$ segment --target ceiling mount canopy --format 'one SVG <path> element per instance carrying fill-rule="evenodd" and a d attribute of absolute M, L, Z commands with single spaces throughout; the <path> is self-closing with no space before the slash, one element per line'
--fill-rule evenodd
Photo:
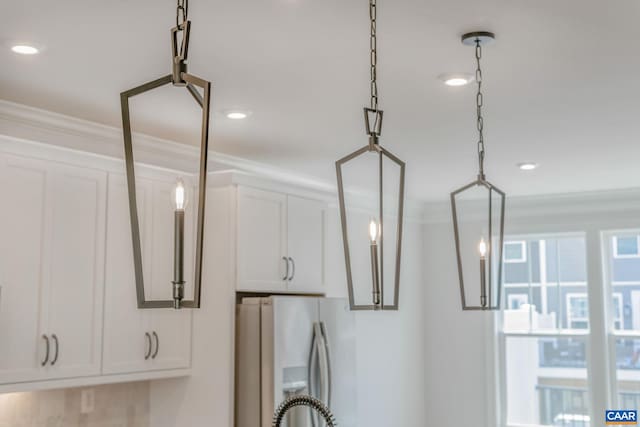
<path fill-rule="evenodd" d="M 383 113 L 378 106 L 377 57 L 377 0 L 369 0 L 370 38 L 370 106 L 364 108 L 365 131 L 368 137 L 368 144 L 337 161 L 336 168 L 343 242 L 349 300 L 351 310 L 398 310 L 399 304 L 400 274 L 405 180 L 405 163 L 379 144 L 379 139 L 382 131 Z M 345 168 L 364 157 L 375 160 L 375 175 L 368 180 L 376 186 L 377 205 L 375 214 L 365 222 L 355 220 L 357 227 L 349 231 L 347 203 L 345 199 L 349 186 L 345 186 Z M 350 251 L 355 248 L 363 250 L 354 252 L 365 253 L 368 248 L 370 268 L 357 271 L 361 280 L 356 283 L 353 261 L 356 257 Z M 397 187 L 393 185 L 392 205 L 394 210 L 391 215 L 386 211 L 384 193 L 388 172 L 397 177 Z M 393 292 L 392 298 L 385 292 L 384 282 L 385 276 L 385 266 L 392 268 Z M 355 285 L 370 289 L 368 302 L 356 301 Z M 392 262 L 386 265 L 385 260 L 386 251 L 392 256 Z M 385 243 L 390 247 L 396 247 L 394 251 L 385 250 Z M 353 231 L 354 241 L 349 241 L 350 231 Z M 395 246 L 391 243 L 395 234 Z"/>
<path fill-rule="evenodd" d="M 176 11 L 176 26 L 171 29 L 172 73 L 121 93 L 121 106 L 123 126 L 125 158 L 132 238 L 137 301 L 139 308 L 196 308 L 200 307 L 206 185 L 210 113 L 211 83 L 187 72 L 187 63 L 191 23 L 188 19 L 188 0 L 178 0 Z M 184 289 L 186 282 L 184 276 L 184 230 L 186 199 L 187 191 L 182 180 L 178 179 L 173 195 L 174 213 L 174 276 L 172 282 L 167 277 L 167 285 L 171 284 L 173 298 L 169 300 L 147 300 L 145 293 L 145 279 L 143 273 L 143 263 L 137 201 L 136 182 L 129 103 L 130 98 L 153 90 L 168 84 L 178 87 L 185 87 L 202 109 L 202 117 L 199 168 L 197 208 L 197 227 L 195 241 L 194 277 L 193 282 L 194 294 L 191 300 L 184 300 Z"/>
<path fill-rule="evenodd" d="M 483 79 L 481 64 L 483 46 L 495 41 L 494 33 L 484 31 L 479 31 L 462 35 L 462 44 L 475 48 L 476 69 L 475 78 L 477 84 L 476 103 L 476 121 L 478 133 L 478 172 L 476 180 L 452 192 L 450 196 L 451 201 L 461 301 L 463 310 L 496 310 L 500 308 L 502 273 L 502 259 L 506 194 L 486 179 L 484 164 L 485 158 L 484 121 L 482 110 L 484 103 L 484 95 L 482 91 Z"/>

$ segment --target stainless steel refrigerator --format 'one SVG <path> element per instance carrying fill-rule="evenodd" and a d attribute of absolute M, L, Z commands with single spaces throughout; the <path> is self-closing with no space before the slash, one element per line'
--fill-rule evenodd
<path fill-rule="evenodd" d="M 274 411 L 285 398 L 297 394 L 312 395 L 327 404 L 341 427 L 354 427 L 356 412 L 355 320 L 353 313 L 349 311 L 347 300 L 311 297 L 275 296 L 266 298 L 245 298 L 237 305 L 236 318 L 235 418 L 235 427 L 271 427 Z M 284 425 L 288 427 L 324 427 L 325 423 L 308 409 L 299 407 L 288 412 Z"/>

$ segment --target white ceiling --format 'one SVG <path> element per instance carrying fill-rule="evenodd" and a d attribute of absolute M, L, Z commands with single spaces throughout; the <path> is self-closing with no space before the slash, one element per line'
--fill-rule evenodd
<path fill-rule="evenodd" d="M 485 49 L 487 177 L 510 194 L 520 195 L 631 187 L 640 184 L 637 164 L 640 157 L 639 80 L 640 2 L 631 0 L 378 0 L 380 106 L 386 111 L 382 144 L 407 161 L 408 191 L 414 197 L 443 200 L 451 190 L 476 177 L 475 87 L 448 88 L 435 77 L 448 71 L 473 72 L 473 50 L 460 44 L 459 35 L 478 28 L 496 32 L 498 41 Z M 334 180 L 334 160 L 366 144 L 361 107 L 368 103 L 368 0 L 191 0 L 192 39 L 189 71 L 214 82 L 212 149 L 330 181 Z M 120 127 L 119 92 L 170 72 L 169 31 L 176 17 L 174 0 L 7 0 L 1 2 L 0 98 Z M 169 88 L 134 104 L 135 130 L 183 142 L 198 142 L 198 110 L 188 95 Z M 14 55 L 6 46 L 14 40 L 45 44 L 44 53 L 31 57 Z M 231 121 L 221 111 L 239 106 L 254 112 L 247 121 Z M 515 166 L 524 160 L 540 163 L 538 171 L 524 173 Z"/>

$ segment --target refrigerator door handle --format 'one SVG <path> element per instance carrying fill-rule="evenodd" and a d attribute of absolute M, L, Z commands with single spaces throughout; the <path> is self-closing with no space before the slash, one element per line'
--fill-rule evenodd
<path fill-rule="evenodd" d="M 320 321 L 320 326 L 325 353 L 326 363 L 327 389 L 327 398 L 326 403 L 328 407 L 331 407 L 331 399 L 333 390 L 332 379 L 332 373 L 331 364 L 332 366 L 331 358 L 331 354 L 328 335 L 325 323 Z"/>
<path fill-rule="evenodd" d="M 320 393 L 319 400 L 328 405 L 329 395 L 329 380 L 328 376 L 329 372 L 326 348 L 320 324 L 316 322 L 315 327 L 315 333 L 318 338 L 317 342 L 318 352 L 318 357 L 320 376 Z M 325 424 L 321 424 L 322 427 Z"/>
<path fill-rule="evenodd" d="M 308 368 L 308 394 L 313 397 L 317 397 L 316 394 L 316 366 L 318 358 L 318 354 L 317 341 L 319 337 L 316 334 L 316 329 L 314 324 L 312 333 L 311 346 L 309 355 Z M 313 427 L 317 427 L 318 422 L 318 418 L 316 413 L 311 407 L 309 410 L 311 425 Z"/>

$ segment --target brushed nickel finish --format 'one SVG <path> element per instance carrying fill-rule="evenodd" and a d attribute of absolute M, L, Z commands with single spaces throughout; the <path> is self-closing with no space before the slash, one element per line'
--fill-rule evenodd
<path fill-rule="evenodd" d="M 121 106 L 123 126 L 124 147 L 134 264 L 137 303 L 139 309 L 164 308 L 199 308 L 201 295 L 202 265 L 206 195 L 207 163 L 210 120 L 211 83 L 201 78 L 188 73 L 186 61 L 188 56 L 189 38 L 191 24 L 187 17 L 187 0 L 178 0 L 176 27 L 171 29 L 171 47 L 173 58 L 172 73 L 146 83 L 121 93 Z M 135 161 L 133 151 L 129 99 L 169 84 L 178 87 L 185 87 L 202 109 L 197 216 L 194 269 L 194 292 L 192 300 L 184 300 L 183 254 L 184 248 L 184 233 L 176 229 L 177 236 L 174 250 L 174 274 L 172 300 L 147 300 L 145 295 L 143 265 L 140 236 L 140 227 L 137 207 Z M 179 43 L 179 34 L 183 37 Z M 176 220 L 184 222 L 183 218 Z"/>

